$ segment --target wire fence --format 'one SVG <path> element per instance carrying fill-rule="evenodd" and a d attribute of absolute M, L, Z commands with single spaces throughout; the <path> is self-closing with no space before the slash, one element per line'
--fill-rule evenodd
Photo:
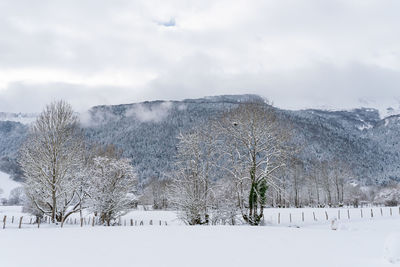
<path fill-rule="evenodd" d="M 400 207 L 374 207 L 370 208 L 330 208 L 326 209 L 322 208 L 290 209 L 276 209 L 266 210 L 264 213 L 264 220 L 266 224 L 275 225 L 291 225 L 314 224 L 329 223 L 334 220 L 345 222 L 368 220 L 380 218 L 400 217 Z"/>
<path fill-rule="evenodd" d="M 104 225 L 98 217 L 68 218 L 63 222 L 52 223 L 51 218 L 47 216 L 43 216 L 42 218 L 31 216 L 10 216 L 4 215 L 2 221 L 2 229 L 16 228 L 20 229 L 25 228 L 38 228 L 59 226 L 60 228 L 67 227 L 93 227 L 97 226 Z M 120 219 L 112 223 L 112 226 L 158 226 L 167 226 L 169 222 L 160 220 L 144 220 L 124 219 Z"/>
<path fill-rule="evenodd" d="M 369 220 L 384 218 L 400 218 L 400 207 L 372 207 L 368 208 L 300 208 L 264 209 L 264 222 L 266 225 L 287 226 L 297 225 L 322 224 L 332 223 L 333 220 L 337 221 L 346 222 Z M 22 216 L 10 216 L 4 215 L 2 219 L 2 229 L 42 228 L 55 227 L 92 227 L 106 225 L 98 217 L 94 216 L 82 217 L 83 218 L 71 217 L 62 222 L 53 223 L 49 216 L 38 217 L 26 215 Z M 167 226 L 170 224 L 165 220 L 159 220 L 121 217 L 112 223 L 112 226 Z"/>

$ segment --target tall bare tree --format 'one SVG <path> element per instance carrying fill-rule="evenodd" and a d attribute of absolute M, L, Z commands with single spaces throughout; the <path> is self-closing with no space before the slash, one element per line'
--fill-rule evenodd
<path fill-rule="evenodd" d="M 349 165 L 342 161 L 337 159 L 332 160 L 333 176 L 333 181 L 336 193 L 337 204 L 339 205 L 343 205 L 344 199 L 345 187 L 346 181 L 348 181 L 353 177 L 351 169 Z"/>
<path fill-rule="evenodd" d="M 176 169 L 170 187 L 170 203 L 178 208 L 180 217 L 189 225 L 206 224 L 209 222 L 210 210 L 212 207 L 213 191 L 212 180 L 213 170 L 215 170 L 215 165 L 213 161 L 216 146 L 215 145 L 216 140 L 209 129 L 203 129 L 200 127 L 193 130 L 189 133 L 179 135 L 178 155 L 177 158 Z M 211 127 L 211 124 L 206 125 Z"/>
<path fill-rule="evenodd" d="M 45 108 L 31 128 L 27 139 L 21 148 L 19 162 L 26 178 L 25 189 L 26 195 L 36 209 L 42 213 L 51 217 L 52 222 L 62 221 L 71 214 L 78 211 L 80 206 L 76 197 L 77 189 L 76 176 L 82 162 L 84 153 L 83 140 L 78 125 L 78 120 L 70 105 L 63 101 L 59 101 L 52 103 Z"/>
<path fill-rule="evenodd" d="M 261 221 L 266 203 L 268 187 L 280 187 L 276 181 L 277 177 L 275 174 L 285 165 L 285 157 L 288 151 L 286 144 L 288 133 L 288 129 L 282 126 L 281 122 L 277 118 L 271 106 L 258 102 L 256 103 L 243 103 L 237 108 L 225 114 L 217 124 L 219 134 L 223 140 L 221 143 L 223 147 L 221 151 L 225 153 L 226 161 L 225 169 L 235 181 L 238 204 L 242 213 L 243 219 L 248 223 L 252 225 L 258 225 Z"/>

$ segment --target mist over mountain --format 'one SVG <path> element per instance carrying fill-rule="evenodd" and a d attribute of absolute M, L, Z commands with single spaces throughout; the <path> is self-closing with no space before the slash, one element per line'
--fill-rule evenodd
<path fill-rule="evenodd" d="M 169 174 L 173 167 L 176 153 L 177 135 L 220 115 L 227 110 L 237 107 L 240 103 L 253 100 L 264 101 L 261 97 L 254 95 L 233 95 L 209 97 L 179 101 L 155 101 L 131 104 L 108 106 L 95 106 L 85 113 L 80 114 L 82 126 L 85 130 L 88 139 L 92 142 L 103 144 L 115 144 L 124 151 L 124 156 L 129 157 L 139 173 L 141 181 L 152 178 L 164 179 Z M 400 181 L 400 138 L 398 134 L 400 129 L 400 115 L 394 115 L 381 119 L 378 110 L 369 108 L 362 108 L 344 111 L 335 111 L 312 109 L 294 111 L 275 108 L 277 114 L 280 119 L 290 123 L 294 132 L 294 142 L 301 147 L 300 158 L 306 165 L 316 161 L 339 159 L 349 164 L 354 172 L 355 179 L 364 184 L 384 184 L 393 180 Z M 29 127 L 17 121 L 0 121 L 0 169 L 11 174 L 16 179 L 20 179 L 21 175 L 15 163 L 19 146 L 23 141 Z"/>

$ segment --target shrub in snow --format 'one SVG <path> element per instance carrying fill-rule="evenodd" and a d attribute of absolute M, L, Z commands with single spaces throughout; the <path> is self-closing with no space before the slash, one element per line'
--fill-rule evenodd
<path fill-rule="evenodd" d="M 394 207 L 398 205 L 398 201 L 395 199 L 390 199 L 392 200 L 388 200 L 385 202 L 385 206 Z"/>
<path fill-rule="evenodd" d="M 393 185 L 388 187 L 387 187 L 380 190 L 375 197 L 374 200 L 375 203 L 383 204 L 387 206 L 395 206 L 399 203 L 400 197 L 400 186 L 398 185 Z"/>
<path fill-rule="evenodd" d="M 400 233 L 395 233 L 397 234 L 392 234 L 388 236 L 385 242 L 384 249 L 384 258 L 387 260 L 392 263 L 400 263 Z"/>

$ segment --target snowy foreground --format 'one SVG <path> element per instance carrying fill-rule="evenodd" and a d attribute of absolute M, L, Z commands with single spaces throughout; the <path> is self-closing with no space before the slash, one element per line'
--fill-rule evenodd
<path fill-rule="evenodd" d="M 378 221 L 357 223 L 342 226 L 337 232 L 325 228 L 252 227 L 242 226 L 193 227 L 181 226 L 160 227 L 152 226 L 134 227 L 52 228 L 0 231 L 0 266 L 7 267 L 40 266 L 44 267 L 109 266 L 252 266 L 326 266 L 361 266 L 366 267 L 394 266 L 383 257 L 385 240 L 395 231 L 400 232 L 400 220 L 387 219 Z"/>
<path fill-rule="evenodd" d="M 195 227 L 172 225 L 165 226 L 149 225 L 133 227 L 124 226 L 110 227 L 76 227 L 72 226 L 63 228 L 45 227 L 38 229 L 33 227 L 21 229 L 16 228 L 0 229 L 0 267 L 7 267 L 55 267 L 67 267 L 94 266 L 98 267 L 119 266 L 150 266 L 158 267 L 171 266 L 175 267 L 184 266 L 250 266 L 343 267 L 358 266 L 369 267 L 400 266 L 400 216 L 368 218 L 362 220 L 343 220 L 339 222 L 337 231 L 332 231 L 329 223 L 307 224 L 296 226 L 276 225 L 260 227 L 238 226 L 201 226 Z M 153 212 L 140 211 L 135 213 L 135 217 L 162 215 L 171 219 L 175 216 L 173 211 L 157 214 Z"/>

